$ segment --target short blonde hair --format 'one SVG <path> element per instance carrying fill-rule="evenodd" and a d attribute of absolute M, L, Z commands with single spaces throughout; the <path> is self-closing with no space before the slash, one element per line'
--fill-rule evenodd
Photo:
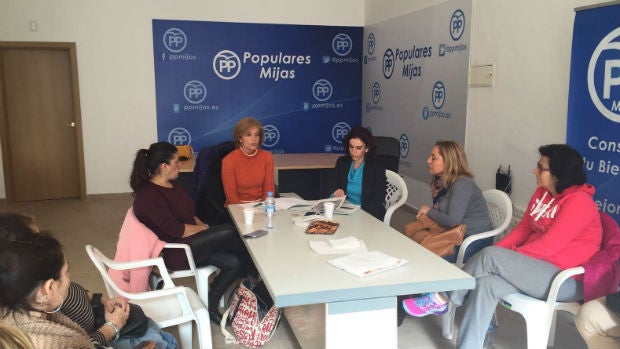
<path fill-rule="evenodd" d="M 474 178 L 473 173 L 470 168 L 463 148 L 460 144 L 453 141 L 437 141 L 434 145 L 438 147 L 439 153 L 444 158 L 444 170 L 441 176 L 441 181 L 444 187 L 450 188 L 455 181 L 460 177 L 465 176 Z M 433 178 L 431 178 L 431 185 L 433 181 Z"/>
<path fill-rule="evenodd" d="M 236 147 L 238 148 L 241 144 L 240 139 L 245 133 L 247 133 L 250 128 L 257 127 L 259 132 L 260 141 L 259 142 L 259 146 L 262 146 L 264 141 L 264 130 L 262 125 L 259 120 L 252 117 L 246 117 L 239 120 L 236 125 L 233 132 L 233 139 Z"/>
<path fill-rule="evenodd" d="M 20 329 L 0 321 L 0 348 L 23 349 L 34 349 L 34 345 L 31 340 L 29 336 Z"/>

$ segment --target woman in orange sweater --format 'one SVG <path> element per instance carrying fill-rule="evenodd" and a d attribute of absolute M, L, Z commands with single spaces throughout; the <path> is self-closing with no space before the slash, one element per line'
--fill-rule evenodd
<path fill-rule="evenodd" d="M 240 120 L 236 125 L 233 132 L 233 138 L 237 148 L 224 158 L 222 164 L 222 180 L 226 197 L 225 205 L 263 201 L 266 197 L 268 192 L 275 192 L 273 158 L 271 152 L 260 149 L 264 139 L 264 130 L 260 122 L 256 118 L 247 117 Z"/>

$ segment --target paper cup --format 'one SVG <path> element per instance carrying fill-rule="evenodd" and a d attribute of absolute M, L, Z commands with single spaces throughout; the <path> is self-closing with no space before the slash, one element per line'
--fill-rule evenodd
<path fill-rule="evenodd" d="M 335 205 L 333 202 L 327 202 L 325 203 L 324 204 L 324 214 L 325 218 L 330 219 L 332 219 L 334 211 Z"/>
<path fill-rule="evenodd" d="M 255 212 L 253 208 L 247 208 L 243 210 L 245 222 L 245 224 L 252 224 L 253 222 L 254 212 Z"/>

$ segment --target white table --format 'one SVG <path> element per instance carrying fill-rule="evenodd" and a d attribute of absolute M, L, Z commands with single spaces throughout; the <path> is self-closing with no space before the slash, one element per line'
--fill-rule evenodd
<path fill-rule="evenodd" d="M 348 216 L 336 215 L 333 219 L 341 224 L 336 233 L 328 236 L 306 235 L 303 228 L 294 224 L 290 215 L 298 213 L 286 210 L 278 210 L 274 218 L 274 226 L 266 236 L 256 239 L 243 239 L 277 307 L 286 307 L 322 303 L 326 304 L 325 335 L 325 349 L 354 348 L 397 348 L 396 295 L 460 289 L 472 289 L 475 284 L 474 278 L 414 242 L 395 230 L 360 209 Z M 318 255 L 310 249 L 308 241 L 313 239 L 346 237 L 350 235 L 362 239 L 369 250 L 378 250 L 393 256 L 407 259 L 409 263 L 396 269 L 363 278 L 357 277 L 328 264 L 327 260 L 335 258 L 340 255 Z M 256 212 L 252 225 L 244 224 L 242 205 L 229 205 L 229 210 L 241 235 L 265 227 L 265 213 Z"/>

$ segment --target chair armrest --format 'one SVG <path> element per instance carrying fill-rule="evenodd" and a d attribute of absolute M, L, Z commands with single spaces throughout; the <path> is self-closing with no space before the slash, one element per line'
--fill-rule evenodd
<path fill-rule="evenodd" d="M 460 247 L 459 252 L 457 256 L 456 263 L 455 263 L 457 267 L 462 268 L 464 264 L 464 256 L 467 249 L 470 245 L 476 241 L 486 238 L 495 236 L 499 234 L 503 231 L 500 227 L 492 230 L 476 234 L 471 235 L 464 239 Z"/>
<path fill-rule="evenodd" d="M 188 244 L 178 243 L 166 243 L 163 248 L 172 248 L 183 249 L 185 252 L 188 264 L 190 269 L 194 275 L 196 271 L 196 267 L 191 248 Z"/>
<path fill-rule="evenodd" d="M 557 274 L 553 280 L 550 289 L 549 293 L 546 300 L 547 306 L 553 306 L 557 300 L 557 296 L 560 288 L 563 283 L 564 282 L 571 277 L 579 274 L 583 274 L 585 271 L 582 266 L 578 266 L 564 270 Z"/>
<path fill-rule="evenodd" d="M 164 283 L 164 289 L 169 289 L 175 286 L 165 265 L 165 263 L 162 257 L 153 258 L 142 260 L 121 262 L 117 261 L 109 260 L 107 263 L 109 268 L 115 270 L 126 270 L 147 267 L 157 267 L 160 275 Z"/>

